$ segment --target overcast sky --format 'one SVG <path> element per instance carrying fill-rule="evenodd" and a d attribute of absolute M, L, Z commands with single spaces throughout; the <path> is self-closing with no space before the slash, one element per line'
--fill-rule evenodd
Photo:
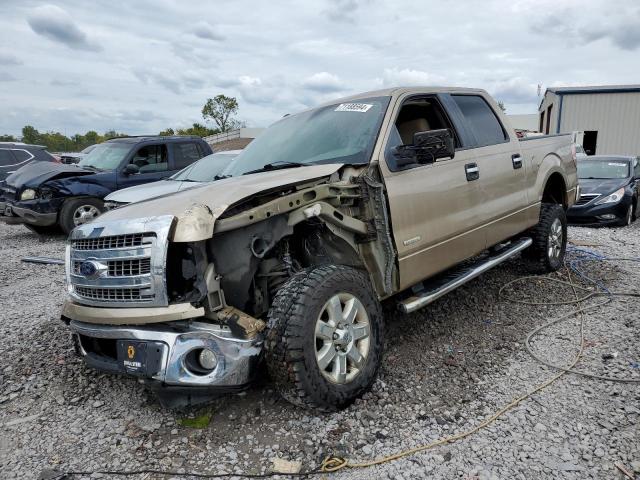
<path fill-rule="evenodd" d="M 485 88 L 505 104 L 509 113 L 533 113 L 537 111 L 537 85 L 549 86 L 640 83 L 640 4 L 637 0 L 435 1 L 351 0 L 294 1 L 224 0 L 204 2 L 169 0 L 52 1 L 0 0 L 0 133 L 19 134 L 22 126 L 28 123 L 43 131 L 54 130 L 69 134 L 95 129 L 100 132 L 112 129 L 133 134 L 156 133 L 163 128 L 185 126 L 201 119 L 200 111 L 206 99 L 220 93 L 237 97 L 240 105 L 239 118 L 249 126 L 266 126 L 284 114 L 296 112 L 328 99 L 387 86 L 410 85 L 453 85 Z"/>

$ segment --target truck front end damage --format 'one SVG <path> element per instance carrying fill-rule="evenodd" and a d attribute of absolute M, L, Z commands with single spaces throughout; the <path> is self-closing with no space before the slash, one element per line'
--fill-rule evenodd
<path fill-rule="evenodd" d="M 251 382 L 261 360 L 263 343 L 267 332 L 266 317 L 278 289 L 296 272 L 311 265 L 336 262 L 368 269 L 364 264 L 370 262 L 373 270 L 387 261 L 370 254 L 377 239 L 373 218 L 369 218 L 363 203 L 364 184 L 352 180 L 352 176 L 363 172 L 349 168 L 332 176 L 301 181 L 230 201 L 215 208 L 193 201 L 170 214 L 129 219 L 123 214 L 129 207 L 106 214 L 95 222 L 79 226 L 70 235 L 66 258 L 68 295 L 62 316 L 72 331 L 77 351 L 91 367 L 107 372 L 134 375 L 156 392 L 164 405 L 175 406 L 197 403 L 214 395 L 244 388 Z"/>
<path fill-rule="evenodd" d="M 223 304 L 223 294 L 214 286 L 219 282 L 212 266 L 197 256 L 204 240 L 211 237 L 216 214 L 204 205 L 194 205 L 181 216 L 163 216 L 83 225 L 72 232 L 67 250 L 67 281 L 69 298 L 63 309 L 63 319 L 67 321 L 73 333 L 77 350 L 89 366 L 102 371 L 136 375 L 155 390 L 166 404 L 193 403 L 201 395 L 239 389 L 249 384 L 260 355 L 264 323 Z M 212 288 L 207 292 L 207 280 Z M 182 255 L 169 261 L 175 255 Z"/>

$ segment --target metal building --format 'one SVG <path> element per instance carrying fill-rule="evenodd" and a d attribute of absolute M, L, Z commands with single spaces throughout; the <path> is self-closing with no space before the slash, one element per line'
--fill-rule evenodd
<path fill-rule="evenodd" d="M 620 85 L 617 86 L 567 87 L 547 88 L 539 108 L 538 125 L 539 131 L 548 134 L 577 131 L 582 132 L 582 145 L 588 155 L 599 154 L 640 155 L 640 85 Z"/>

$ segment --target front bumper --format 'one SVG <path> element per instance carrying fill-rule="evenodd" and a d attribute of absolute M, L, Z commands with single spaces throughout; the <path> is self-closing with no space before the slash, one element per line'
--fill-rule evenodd
<path fill-rule="evenodd" d="M 213 394 L 236 391 L 250 383 L 260 360 L 262 345 L 262 336 L 251 339 L 242 339 L 233 336 L 229 329 L 205 322 L 178 322 L 131 327 L 125 326 L 97 325 L 71 320 L 69 324 L 75 338 L 78 352 L 89 366 L 98 370 L 112 373 L 131 374 L 139 377 L 153 389 L 159 392 L 169 392 L 186 393 L 192 392 Z M 147 354 L 146 366 L 141 371 L 132 372 L 118 356 L 118 341 L 134 341 L 145 342 Z M 193 371 L 188 360 L 189 354 L 204 348 L 211 350 L 216 354 L 217 364 L 214 369 L 207 373 Z"/>
<path fill-rule="evenodd" d="M 569 224 L 586 226 L 591 225 L 610 225 L 617 224 L 624 220 L 629 206 L 632 201 L 630 197 L 624 196 L 619 202 L 612 204 L 592 205 L 588 204 L 580 206 L 574 206 L 568 209 L 567 214 L 567 220 Z"/>
<path fill-rule="evenodd" d="M 36 226 L 51 226 L 55 224 L 57 220 L 57 209 L 52 209 L 49 201 L 41 201 L 35 200 L 35 201 L 12 203 L 0 201 L 0 220 L 8 224 L 28 224 Z"/>

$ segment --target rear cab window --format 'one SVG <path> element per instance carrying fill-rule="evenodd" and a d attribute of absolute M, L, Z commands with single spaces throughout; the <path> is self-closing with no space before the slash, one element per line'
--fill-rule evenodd
<path fill-rule="evenodd" d="M 468 127 L 475 138 L 475 144 L 469 146 L 476 147 L 481 147 L 510 142 L 509 136 L 493 110 L 483 97 L 479 95 L 466 95 L 452 94 L 451 97 L 458 107 L 462 115 L 466 121 Z"/>
<path fill-rule="evenodd" d="M 19 163 L 20 163 L 31 159 L 35 157 L 29 152 L 23 149 L 13 149 L 12 152 L 14 156 Z"/>

